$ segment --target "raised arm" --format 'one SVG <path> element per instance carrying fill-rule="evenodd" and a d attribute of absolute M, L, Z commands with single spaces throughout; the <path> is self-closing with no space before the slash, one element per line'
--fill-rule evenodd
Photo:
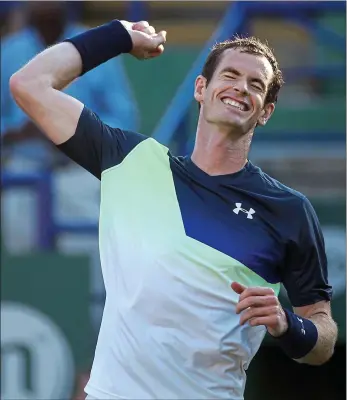
<path fill-rule="evenodd" d="M 110 23 L 90 30 L 67 41 L 47 49 L 38 55 L 20 70 L 13 75 L 10 80 L 10 90 L 16 102 L 23 110 L 39 127 L 53 143 L 58 145 L 64 143 L 74 135 L 83 107 L 83 103 L 60 91 L 81 75 L 114 57 L 120 54 L 129 52 L 134 56 L 140 59 L 155 57 L 162 53 L 166 32 L 156 34 L 154 29 L 146 22 L 141 22 L 136 24 L 125 21 L 114 21 Z"/>
<path fill-rule="evenodd" d="M 82 71 L 82 62 L 81 57 L 78 51 L 71 43 L 62 43 L 45 50 L 37 56 L 24 67 L 12 76 L 10 80 L 10 88 L 13 96 L 16 102 L 23 110 L 39 127 L 47 136 L 50 140 L 56 144 L 61 144 L 70 138 L 75 132 L 80 115 L 83 109 L 83 104 L 74 98 L 60 91 L 78 77 Z"/>

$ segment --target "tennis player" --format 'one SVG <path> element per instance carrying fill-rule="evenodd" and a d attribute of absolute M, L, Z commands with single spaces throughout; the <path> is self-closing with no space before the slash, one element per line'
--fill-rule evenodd
<path fill-rule="evenodd" d="M 89 399 L 243 399 L 247 369 L 268 330 L 289 358 L 312 365 L 322 365 L 332 356 L 338 330 L 330 312 L 331 287 L 327 279 L 327 263 L 322 234 L 317 217 L 307 198 L 270 177 L 247 159 L 255 127 L 267 124 L 274 111 L 278 93 L 283 83 L 278 63 L 270 49 L 255 38 L 238 38 L 218 44 L 212 49 L 201 74 L 196 80 L 194 96 L 200 108 L 195 147 L 191 156 L 175 157 L 160 143 L 139 133 L 125 131 L 105 125 L 93 111 L 61 91 L 69 83 L 106 61 L 123 53 L 129 53 L 139 59 L 153 58 L 163 54 L 166 32 L 158 32 L 146 22 L 133 23 L 115 20 L 46 49 L 10 78 L 10 87 L 15 100 L 58 148 L 101 180 L 100 255 L 107 296 L 90 380 L 85 389 Z M 282 309 L 278 297 L 281 282 L 287 290 L 293 309 Z"/>

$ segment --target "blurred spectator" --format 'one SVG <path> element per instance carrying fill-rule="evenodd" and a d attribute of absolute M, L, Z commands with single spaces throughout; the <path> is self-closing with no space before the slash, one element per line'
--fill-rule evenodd
<path fill-rule="evenodd" d="M 39 1 L 23 3 L 21 10 L 25 12 L 26 25 L 14 34 L 8 35 L 1 42 L 1 116 L 2 160 L 3 170 L 21 173 L 55 168 L 54 182 L 58 200 L 57 208 L 66 220 L 71 216 L 96 220 L 98 215 L 99 201 L 98 197 L 99 185 L 96 180 L 76 165 L 70 163 L 62 169 L 55 169 L 69 162 L 44 137 L 39 130 L 27 117 L 14 102 L 9 91 L 9 78 L 39 52 L 67 37 L 73 36 L 84 30 L 83 26 L 70 21 L 69 16 L 68 2 L 45 2 Z M 65 92 L 80 100 L 98 114 L 105 123 L 125 129 L 138 130 L 138 113 L 121 58 L 116 58 L 83 76 L 67 88 Z M 28 250 L 33 247 L 35 224 L 35 215 L 30 216 L 31 221 L 24 222 L 22 216 L 20 224 L 15 222 L 19 217 L 19 210 L 27 210 L 26 215 L 33 214 L 32 210 L 35 205 L 35 199 L 31 193 L 23 190 L 10 189 L 3 196 L 3 229 L 6 229 L 6 243 L 12 250 L 17 249 Z"/>
<path fill-rule="evenodd" d="M 45 142 L 38 130 L 28 119 L 11 98 L 8 84 L 10 76 L 43 49 L 67 37 L 75 35 L 83 30 L 83 26 L 67 21 L 68 11 L 66 2 L 30 2 L 26 5 L 27 11 L 27 26 L 16 33 L 8 36 L 2 41 L 1 50 L 2 54 L 1 63 L 1 131 L 3 138 L 3 147 L 6 163 L 9 168 L 13 163 L 16 169 L 25 169 L 29 166 L 43 168 L 54 165 L 55 157 L 58 153 L 52 150 L 52 146 Z M 137 129 L 137 112 L 124 69 L 120 58 L 117 58 L 92 71 L 78 80 L 65 91 L 77 98 L 96 112 L 105 123 L 127 129 Z"/>
<path fill-rule="evenodd" d="M 8 34 L 14 33 L 20 29 L 24 26 L 24 14 L 21 6 L 19 1 L 0 1 L 0 37 L 4 36 Z"/>

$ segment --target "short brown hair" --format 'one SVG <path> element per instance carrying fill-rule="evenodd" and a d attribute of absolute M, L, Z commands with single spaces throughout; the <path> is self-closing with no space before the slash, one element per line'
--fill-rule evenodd
<path fill-rule="evenodd" d="M 284 83 L 281 70 L 280 70 L 279 65 L 271 49 L 266 42 L 265 44 L 259 39 L 255 37 L 243 37 L 235 36 L 233 39 L 227 40 L 214 45 L 203 67 L 202 74 L 206 79 L 208 84 L 212 77 L 217 67 L 223 52 L 228 49 L 237 49 L 241 52 L 256 55 L 261 55 L 267 58 L 272 67 L 274 75 L 266 96 L 265 103 L 277 103 L 278 95 L 280 89 Z"/>

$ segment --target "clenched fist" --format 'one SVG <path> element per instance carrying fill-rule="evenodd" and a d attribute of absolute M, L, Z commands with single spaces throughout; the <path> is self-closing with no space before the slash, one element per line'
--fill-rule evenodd
<path fill-rule="evenodd" d="M 133 48 L 130 53 L 135 57 L 140 60 L 157 57 L 163 53 L 164 49 L 164 44 L 166 41 L 166 31 L 161 31 L 157 34 L 154 27 L 149 25 L 148 21 L 142 21 L 134 23 L 122 20 L 120 21 L 130 34 L 133 44 Z"/>
<path fill-rule="evenodd" d="M 240 319 L 240 324 L 242 325 L 248 321 L 251 326 L 255 326 L 264 325 L 272 336 L 277 337 L 281 336 L 287 331 L 288 327 L 287 317 L 274 292 L 271 288 L 257 287 L 250 287 L 248 288 L 236 282 L 232 282 L 231 287 L 236 293 L 240 295 L 236 310 L 237 314 L 242 313 Z"/>

